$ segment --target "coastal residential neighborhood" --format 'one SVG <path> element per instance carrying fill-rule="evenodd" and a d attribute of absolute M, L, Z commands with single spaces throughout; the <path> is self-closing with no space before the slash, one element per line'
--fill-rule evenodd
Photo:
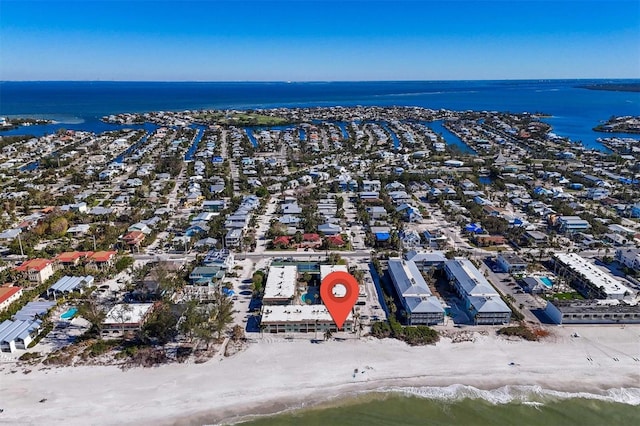
<path fill-rule="evenodd" d="M 199 363 L 216 356 L 229 356 L 269 336 L 315 341 L 393 337 L 414 345 L 435 343 L 440 335 L 453 336 L 474 330 L 539 341 L 559 324 L 613 325 L 640 324 L 640 141 L 605 137 L 602 150 L 587 149 L 553 133 L 543 114 L 434 110 L 415 107 L 322 107 L 251 110 L 202 110 L 109 115 L 101 119 L 118 129 L 99 133 L 61 129 L 45 136 L 0 136 L 0 179 L 3 210 L 0 216 L 0 345 L 2 359 L 49 365 L 79 365 L 97 363 L 146 366 L 192 359 Z M 321 281 L 333 271 L 349 272 L 359 281 L 358 299 L 342 327 L 338 328 L 320 297 Z M 628 117 L 611 123 L 636 123 L 639 118 Z M 2 120 L 3 126 L 25 125 L 30 123 Z"/>

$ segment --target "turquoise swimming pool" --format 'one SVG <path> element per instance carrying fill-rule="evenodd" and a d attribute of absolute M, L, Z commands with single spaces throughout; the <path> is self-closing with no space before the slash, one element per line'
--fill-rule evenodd
<path fill-rule="evenodd" d="M 77 308 L 73 307 L 74 308 L 71 308 L 62 314 L 61 314 L 60 318 L 63 319 L 69 319 L 73 318 L 76 314 L 77 312 Z"/>
<path fill-rule="evenodd" d="M 300 296 L 302 303 L 307 304 L 313 304 L 317 303 L 318 296 L 317 298 L 316 294 L 318 293 L 305 293 Z"/>
<path fill-rule="evenodd" d="M 540 280 L 544 285 L 550 288 L 553 286 L 553 282 L 547 277 L 541 277 Z"/>

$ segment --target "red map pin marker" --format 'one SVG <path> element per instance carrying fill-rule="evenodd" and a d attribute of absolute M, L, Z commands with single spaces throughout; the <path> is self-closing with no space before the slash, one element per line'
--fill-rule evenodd
<path fill-rule="evenodd" d="M 352 275 L 343 271 L 336 271 L 329 274 L 322 280 L 320 288 L 320 295 L 322 300 L 338 328 L 341 328 L 356 302 L 359 294 L 359 287 L 357 279 Z"/>

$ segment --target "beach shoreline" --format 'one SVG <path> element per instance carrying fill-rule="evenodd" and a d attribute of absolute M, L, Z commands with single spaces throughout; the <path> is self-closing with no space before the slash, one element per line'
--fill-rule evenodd
<path fill-rule="evenodd" d="M 533 386 L 544 391 L 606 395 L 620 395 L 621 402 L 640 405 L 640 326 L 582 327 L 553 327 L 552 336 L 541 342 L 516 341 L 493 335 L 475 334 L 475 342 L 452 343 L 448 338 L 434 346 L 412 347 L 396 340 L 367 338 L 311 344 L 309 339 L 289 340 L 267 336 L 263 339 L 258 337 L 243 351 L 229 358 L 215 359 L 203 364 L 173 364 L 147 369 L 139 368 L 123 371 L 113 366 L 93 366 L 54 368 L 35 367 L 28 375 L 12 365 L 0 364 L 0 393 L 4 412 L 0 414 L 0 423 L 55 424 L 106 424 L 161 424 L 172 425 L 234 423 L 265 415 L 321 404 L 332 404 L 366 392 L 426 392 L 430 398 L 444 393 L 444 399 L 476 392 L 472 388 L 505 393 L 505 389 Z M 632 394 L 625 396 L 625 389 L 630 389 Z M 581 337 L 571 337 L 577 331 Z"/>

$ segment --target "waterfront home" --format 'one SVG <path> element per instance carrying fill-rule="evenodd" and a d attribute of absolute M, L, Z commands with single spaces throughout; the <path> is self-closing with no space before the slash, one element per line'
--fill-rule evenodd
<path fill-rule="evenodd" d="M 464 162 L 459 160 L 451 159 L 450 160 L 446 160 L 444 163 L 444 166 L 449 167 L 457 167 L 455 168 L 462 167 L 464 164 Z"/>
<path fill-rule="evenodd" d="M 41 328 L 42 322 L 41 320 L 16 320 L 14 321 L 6 320 L 0 324 L 0 351 L 12 353 L 19 349 L 25 350 L 28 346 L 38 334 Z"/>
<path fill-rule="evenodd" d="M 105 337 L 120 337 L 127 333 L 134 332 L 140 330 L 153 311 L 155 305 L 151 303 L 140 303 L 138 304 L 117 304 L 108 312 L 102 323 L 102 335 Z"/>

